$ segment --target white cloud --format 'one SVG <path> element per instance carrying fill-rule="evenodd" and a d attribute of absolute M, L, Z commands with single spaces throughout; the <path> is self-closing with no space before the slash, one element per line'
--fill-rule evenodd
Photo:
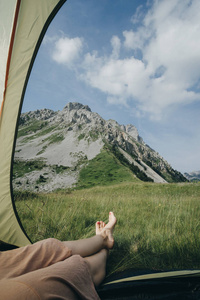
<path fill-rule="evenodd" d="M 133 24 L 137 24 L 142 21 L 143 17 L 144 19 L 144 14 L 143 5 L 139 5 L 136 10 L 135 14 L 132 16 L 131 21 Z"/>
<path fill-rule="evenodd" d="M 120 53 L 121 43 L 121 42 L 118 36 L 113 36 L 111 40 L 111 44 L 113 48 L 112 54 L 112 58 L 117 59 L 118 59 Z"/>
<path fill-rule="evenodd" d="M 135 49 L 139 48 L 141 49 L 143 45 L 139 35 L 136 34 L 132 31 L 125 31 L 124 30 L 123 35 L 125 38 L 124 44 L 125 48 L 130 49 Z"/>
<path fill-rule="evenodd" d="M 99 56 L 97 51 L 92 53 L 85 53 L 82 64 L 76 65 L 79 70 L 79 78 L 83 80 L 92 87 L 98 89 L 106 94 L 109 103 L 113 103 L 133 106 L 133 104 L 139 112 L 148 114 L 151 119 L 159 120 L 171 109 L 178 106 L 200 100 L 200 93 L 198 89 L 193 88 L 199 86 L 200 78 L 200 0 L 154 0 L 152 6 L 148 6 L 148 11 L 144 10 L 143 6 L 139 6 L 135 14 L 130 21 L 132 22 L 133 26 L 132 30 L 126 30 L 122 32 L 123 36 L 123 41 L 116 35 L 111 38 L 111 42 L 112 50 L 110 55 L 105 55 Z M 78 58 L 83 48 L 83 43 L 81 38 L 70 39 L 65 37 L 60 39 L 56 42 L 53 54 L 53 59 L 68 66 Z M 140 55 L 135 54 L 139 51 Z"/>
<path fill-rule="evenodd" d="M 52 57 L 56 62 L 60 64 L 64 64 L 69 66 L 77 59 L 78 59 L 81 53 L 83 46 L 83 42 L 81 38 L 77 37 L 71 39 L 67 37 L 61 37 L 63 38 L 59 38 L 55 43 L 55 46 L 53 50 Z"/>
<path fill-rule="evenodd" d="M 108 98 L 111 99 L 113 104 L 116 97 L 116 102 L 119 103 L 121 98 L 121 103 L 126 104 L 128 99 L 132 97 L 140 98 L 143 90 L 146 84 L 148 84 L 148 73 L 146 72 L 144 63 L 142 61 L 138 60 L 133 57 L 125 59 L 114 59 L 111 57 L 106 58 L 101 58 L 87 54 L 86 60 L 87 62 L 85 72 L 82 76 L 82 80 L 83 79 L 92 86 L 102 91 L 108 95 Z M 91 63 L 88 67 L 88 60 Z M 109 103 L 112 102 L 109 99 Z"/>
<path fill-rule="evenodd" d="M 138 109 L 149 114 L 152 119 L 160 119 L 167 109 L 182 104 L 186 104 L 200 99 L 200 94 L 190 89 L 199 81 L 200 75 L 200 2 L 196 0 L 192 1 L 184 0 L 178 0 L 160 1 L 156 0 L 153 5 L 144 18 L 142 25 L 135 31 L 123 31 L 124 41 L 123 45 L 129 52 L 129 57 L 119 60 L 119 54 L 121 42 L 116 36 L 112 38 L 113 54 L 109 57 L 93 57 L 93 61 L 86 71 L 86 79 L 91 86 L 95 87 L 108 94 L 108 101 L 114 103 L 114 98 L 119 104 L 119 98 L 124 103 L 132 101 L 136 102 Z M 134 57 L 135 50 L 140 49 L 143 57 L 140 61 Z M 101 60 L 101 64 L 98 63 L 98 68 L 93 68 L 97 60 Z M 141 17 L 141 5 L 136 13 Z M 135 15 L 134 23 L 138 20 Z M 130 56 L 130 50 L 132 50 L 132 56 Z"/>

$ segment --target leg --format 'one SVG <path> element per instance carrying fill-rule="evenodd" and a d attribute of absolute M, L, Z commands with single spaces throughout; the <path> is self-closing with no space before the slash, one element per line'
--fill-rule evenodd
<path fill-rule="evenodd" d="M 74 255 L 78 254 L 83 257 L 89 256 L 100 251 L 100 250 L 104 248 L 104 239 L 99 235 L 97 235 L 87 239 L 83 239 L 72 241 L 64 241 L 63 244 L 72 250 L 72 255 Z"/>
<path fill-rule="evenodd" d="M 114 246 L 113 232 L 116 222 L 116 218 L 112 212 L 110 212 L 109 215 L 109 221 L 107 225 L 105 225 L 105 223 L 101 221 L 96 223 L 96 235 L 91 238 L 78 240 L 74 241 L 67 241 L 63 242 L 65 246 L 72 250 L 72 255 L 78 254 L 83 257 L 86 257 L 94 254 L 106 248 L 106 249 L 110 249 Z"/>
<path fill-rule="evenodd" d="M 0 299 L 18 300 L 25 299 L 37 300 L 41 299 L 45 300 L 50 299 L 59 299 L 74 300 L 87 299 L 100 300 L 94 286 L 93 278 L 92 278 L 88 264 L 85 259 L 78 255 L 73 255 L 65 260 L 56 263 L 50 266 L 36 270 L 15 278 L 0 281 L 0 290 L 1 292 Z"/>
<path fill-rule="evenodd" d="M 101 251 L 91 256 L 87 257 L 85 257 L 85 259 L 88 264 L 91 275 L 95 286 L 98 287 L 105 277 L 106 273 L 106 265 L 108 254 L 108 250 L 106 249 L 102 249 Z"/>
<path fill-rule="evenodd" d="M 109 221 L 107 225 L 101 221 L 96 223 L 96 236 L 90 239 L 75 241 L 71 246 L 72 252 L 77 251 L 79 255 L 83 254 L 83 248 L 86 255 L 83 256 L 85 260 L 88 265 L 89 269 L 93 282 L 96 287 L 99 286 L 105 277 L 106 273 L 106 264 L 109 250 L 114 246 L 113 232 L 116 222 L 116 218 L 112 212 L 110 212 L 109 217 Z M 71 243 L 73 242 L 68 242 Z"/>
<path fill-rule="evenodd" d="M 63 247 L 63 243 L 57 239 L 50 238 L 40 241 L 34 244 L 19 248 L 13 250 L 0 253 L 0 280 L 5 279 L 17 277 L 30 272 L 34 271 L 38 269 L 45 268 L 57 262 L 62 261 L 66 259 L 71 256 L 71 251 L 68 247 Z"/>

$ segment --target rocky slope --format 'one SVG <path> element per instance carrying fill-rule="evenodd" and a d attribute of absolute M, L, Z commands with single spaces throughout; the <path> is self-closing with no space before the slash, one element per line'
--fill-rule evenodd
<path fill-rule="evenodd" d="M 66 105 L 62 111 L 53 111 L 48 109 L 44 109 L 25 113 L 21 115 L 15 154 L 14 179 L 13 181 L 15 188 L 19 188 L 44 191 L 50 191 L 59 188 L 71 187 L 75 185 L 78 179 L 80 168 L 89 163 L 93 158 L 97 156 L 106 145 L 118 160 L 126 160 L 126 166 L 128 164 L 138 170 L 137 174 L 141 173 L 140 178 L 142 173 L 150 180 L 160 183 L 164 182 L 185 181 L 185 177 L 180 173 L 172 169 L 170 165 L 156 152 L 147 145 L 139 135 L 136 127 L 130 124 L 125 126 L 119 124 L 113 120 L 106 121 L 96 113 L 92 112 L 90 108 L 86 105 L 74 102 Z"/>

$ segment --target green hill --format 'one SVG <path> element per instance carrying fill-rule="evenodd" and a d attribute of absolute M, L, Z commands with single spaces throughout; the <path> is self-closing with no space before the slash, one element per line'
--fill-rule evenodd
<path fill-rule="evenodd" d="M 123 182 L 138 182 L 139 180 L 134 174 L 127 166 L 123 164 L 116 158 L 114 154 L 107 149 L 103 149 L 100 154 L 90 161 L 89 161 L 87 165 L 81 169 L 79 175 L 79 179 L 77 185 L 78 188 L 86 188 L 99 185 L 102 186 L 120 183 Z"/>

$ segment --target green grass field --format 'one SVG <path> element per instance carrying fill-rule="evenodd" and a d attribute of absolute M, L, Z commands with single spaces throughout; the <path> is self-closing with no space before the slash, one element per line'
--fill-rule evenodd
<path fill-rule="evenodd" d="M 200 269 L 200 183 L 163 184 L 147 183 L 136 181 L 134 182 L 125 182 L 107 186 L 98 186 L 86 189 L 58 191 L 54 193 L 42 194 L 36 194 L 28 192 L 15 192 L 16 207 L 23 225 L 28 235 L 33 242 L 49 237 L 53 237 L 63 240 L 71 240 L 89 237 L 94 234 L 95 221 L 100 220 L 107 221 L 108 213 L 111 209 L 116 215 L 118 220 L 115 232 L 115 248 L 111 251 L 108 263 L 108 274 L 129 268 L 162 270 L 171 269 Z"/>

